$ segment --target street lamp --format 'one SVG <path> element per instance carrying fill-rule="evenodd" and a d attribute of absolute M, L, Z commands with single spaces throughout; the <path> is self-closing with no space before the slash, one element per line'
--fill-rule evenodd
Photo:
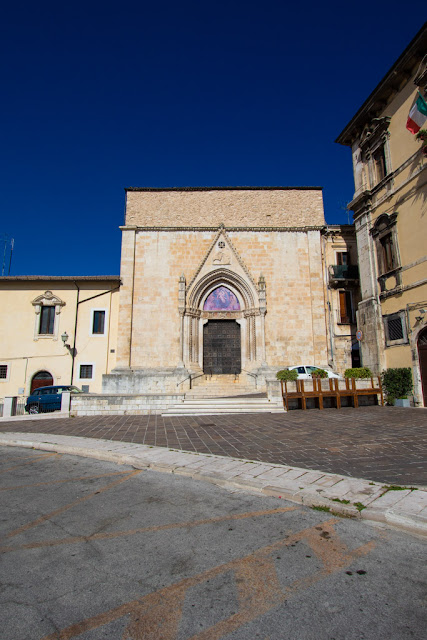
<path fill-rule="evenodd" d="M 64 332 L 61 336 L 62 342 L 63 340 L 64 347 L 70 350 L 70 345 L 68 344 L 67 343 L 69 337 L 66 331 L 64 331 Z"/>

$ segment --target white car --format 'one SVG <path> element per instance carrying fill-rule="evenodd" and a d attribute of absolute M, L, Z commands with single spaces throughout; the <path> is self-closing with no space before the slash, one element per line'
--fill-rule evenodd
<path fill-rule="evenodd" d="M 298 379 L 312 379 L 312 374 L 315 370 L 320 368 L 325 370 L 328 374 L 328 378 L 340 378 L 339 375 L 324 367 L 320 367 L 311 365 L 303 365 L 299 366 L 291 366 L 285 367 L 289 370 L 297 370 L 298 374 Z"/>

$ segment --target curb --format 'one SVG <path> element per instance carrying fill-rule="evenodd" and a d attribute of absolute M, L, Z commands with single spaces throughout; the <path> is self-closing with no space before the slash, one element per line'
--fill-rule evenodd
<path fill-rule="evenodd" d="M 204 454 L 131 443 L 71 436 L 63 436 L 33 433 L 9 433 L 0 435 L 0 445 L 30 448 L 96 459 L 164 473 L 172 473 L 215 484 L 226 489 L 247 491 L 283 499 L 339 516 L 383 523 L 407 532 L 427 537 L 427 487 L 401 487 L 392 489 L 378 482 L 282 465 L 209 454 Z"/>

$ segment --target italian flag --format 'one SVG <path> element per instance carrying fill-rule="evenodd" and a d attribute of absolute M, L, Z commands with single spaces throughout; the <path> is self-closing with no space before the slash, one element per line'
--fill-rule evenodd
<path fill-rule="evenodd" d="M 427 104 L 420 92 L 416 101 L 413 105 L 410 111 L 406 125 L 406 127 L 412 134 L 416 134 L 421 128 L 427 119 Z"/>

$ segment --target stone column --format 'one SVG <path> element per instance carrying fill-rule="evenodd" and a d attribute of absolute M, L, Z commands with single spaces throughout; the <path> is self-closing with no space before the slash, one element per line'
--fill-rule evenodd
<path fill-rule="evenodd" d="M 179 279 L 178 306 L 180 321 L 180 354 L 179 358 L 178 367 L 184 367 L 184 317 L 185 313 L 186 291 L 186 281 L 185 276 L 186 275 L 182 274 Z"/>
<path fill-rule="evenodd" d="M 266 303 L 266 285 L 265 278 L 261 273 L 258 283 L 258 289 L 259 303 L 261 326 L 261 351 L 262 365 L 266 365 L 266 348 L 265 325 Z"/>

